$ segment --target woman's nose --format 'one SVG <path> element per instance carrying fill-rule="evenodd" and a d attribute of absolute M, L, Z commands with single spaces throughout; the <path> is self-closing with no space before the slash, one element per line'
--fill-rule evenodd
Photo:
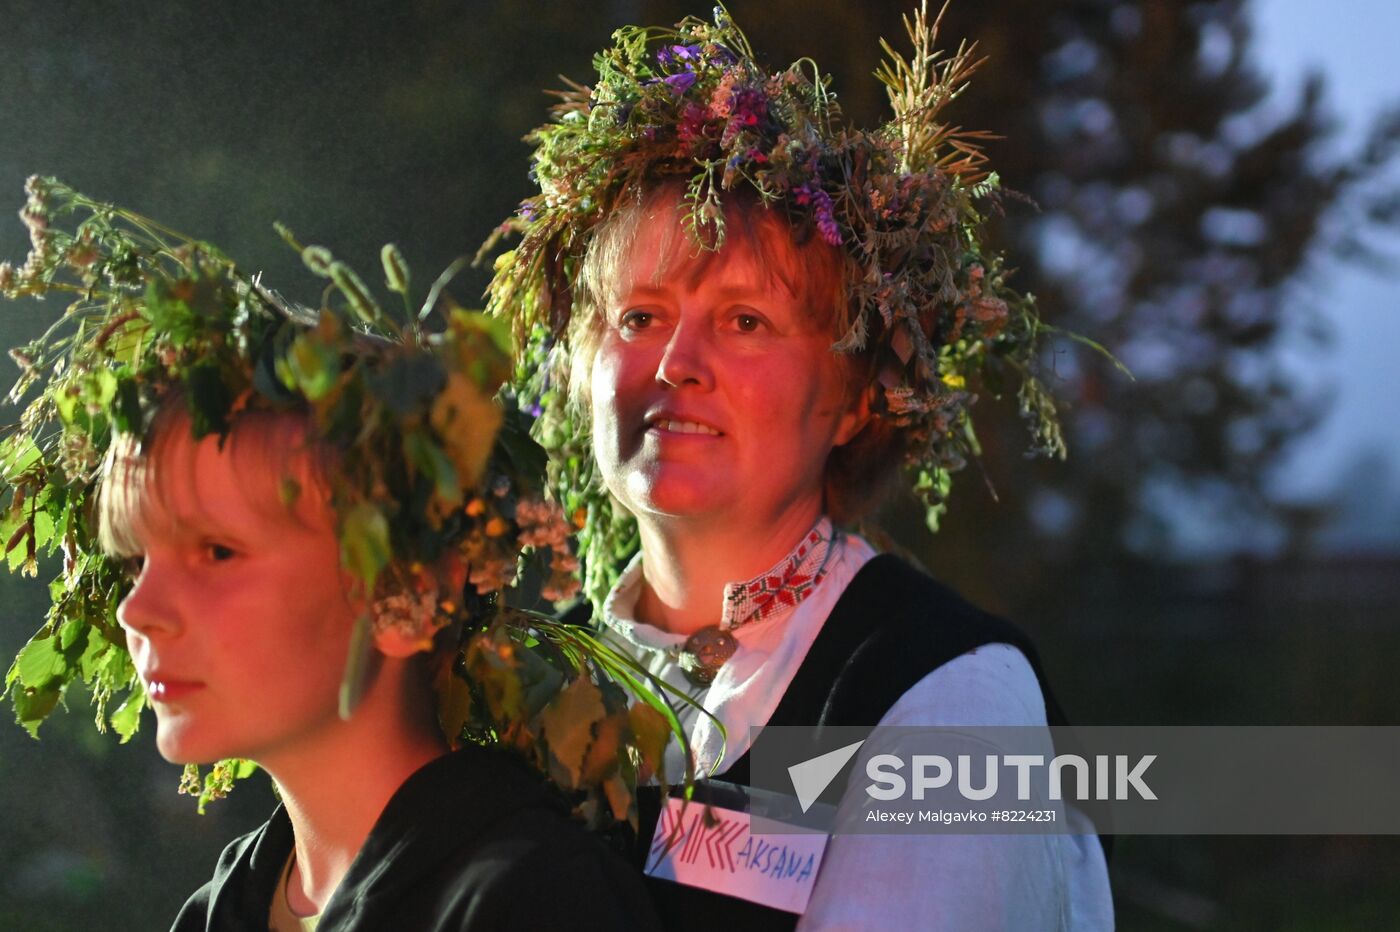
<path fill-rule="evenodd" d="M 176 634 L 181 629 L 182 623 L 172 590 L 173 582 L 167 572 L 148 564 L 141 571 L 133 587 L 117 607 L 117 621 L 130 634 L 137 634 L 147 637 Z"/>
<path fill-rule="evenodd" d="M 675 388 L 690 385 L 703 390 L 708 390 L 714 387 L 713 360 L 713 348 L 707 338 L 702 324 L 683 321 L 672 332 L 657 368 L 656 378 L 659 383 Z"/>

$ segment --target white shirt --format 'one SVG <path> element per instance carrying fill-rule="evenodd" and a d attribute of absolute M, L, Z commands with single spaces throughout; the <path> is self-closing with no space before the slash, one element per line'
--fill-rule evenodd
<path fill-rule="evenodd" d="M 837 835 L 829 842 L 807 910 L 797 924 L 802 932 L 869 929 L 1026 930 L 1112 930 L 1113 910 L 1104 855 L 1091 826 L 1076 810 L 1067 810 L 1086 835 Z M 642 578 L 640 553 L 631 562 L 604 604 L 605 637 L 643 664 L 647 671 L 696 700 L 714 719 L 688 707 L 677 707 L 689 735 L 698 774 L 722 776 L 725 766 L 745 754 L 751 743 L 749 729 L 767 723 L 843 591 L 875 551 L 861 537 L 835 534 L 824 517 L 812 531 L 830 541 L 818 580 L 795 606 L 783 606 L 730 631 L 739 644 L 708 688 L 690 684 L 677 658 L 686 636 L 665 632 L 634 619 Z M 1024 654 L 1008 644 L 990 644 L 953 659 L 914 684 L 886 713 L 879 725 L 934 726 L 971 725 L 1046 725 L 1045 707 L 1037 679 Z M 674 741 L 667 751 L 666 772 L 673 781 L 685 773 L 681 748 Z M 756 579 L 780 573 L 792 555 Z M 726 586 L 727 598 L 748 583 Z M 864 792 L 854 785 L 847 794 Z"/>

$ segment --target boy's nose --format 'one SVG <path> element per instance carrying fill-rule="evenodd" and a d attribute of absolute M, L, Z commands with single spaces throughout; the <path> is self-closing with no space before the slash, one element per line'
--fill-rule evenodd
<path fill-rule="evenodd" d="M 182 626 L 178 611 L 171 596 L 169 581 L 164 578 L 164 574 L 148 566 L 142 570 L 133 588 L 121 602 L 116 613 L 119 624 L 130 634 L 134 633 L 148 637 L 178 633 Z"/>

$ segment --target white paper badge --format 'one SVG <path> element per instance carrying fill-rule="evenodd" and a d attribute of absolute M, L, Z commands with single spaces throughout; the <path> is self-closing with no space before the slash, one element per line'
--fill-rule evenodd
<path fill-rule="evenodd" d="M 647 859 L 647 875 L 732 896 L 791 913 L 803 914 L 810 897 L 829 835 L 817 833 L 791 834 L 751 834 L 749 812 L 670 797 L 660 814 Z"/>

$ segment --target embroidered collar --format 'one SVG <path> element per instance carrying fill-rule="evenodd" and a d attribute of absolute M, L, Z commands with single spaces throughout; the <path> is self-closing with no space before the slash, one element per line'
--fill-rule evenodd
<path fill-rule="evenodd" d="M 768 620 L 794 608 L 813 592 L 825 577 L 835 533 L 831 520 L 824 515 L 798 542 L 789 553 L 767 570 L 746 581 L 725 585 L 719 629 L 729 631 L 752 622 Z M 628 641 L 642 648 L 667 651 L 681 650 L 686 640 L 685 636 L 666 632 L 635 620 L 635 608 L 642 584 L 642 556 L 639 552 L 628 565 L 604 603 L 601 621 Z"/>
<path fill-rule="evenodd" d="M 811 593 L 824 577 L 833 537 L 833 525 L 824 515 L 786 556 L 767 571 L 746 582 L 729 584 L 725 587 L 723 609 L 719 628 L 728 631 L 754 621 L 765 620 L 783 608 L 794 608 Z"/>

